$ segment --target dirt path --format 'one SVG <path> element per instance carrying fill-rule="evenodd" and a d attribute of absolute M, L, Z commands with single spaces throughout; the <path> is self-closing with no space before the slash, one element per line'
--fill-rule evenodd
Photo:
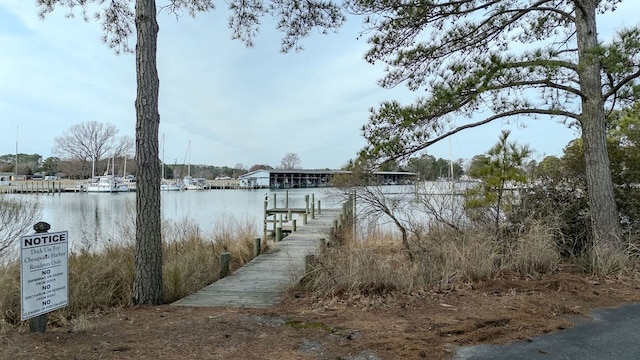
<path fill-rule="evenodd" d="M 599 279 L 567 274 L 557 274 L 539 279 L 505 278 L 477 285 L 446 291 L 427 291 L 409 296 L 333 298 L 321 301 L 302 294 L 288 294 L 279 306 L 263 309 L 201 308 L 167 306 L 130 308 L 70 321 L 52 321 L 46 334 L 31 334 L 24 327 L 19 331 L 3 328 L 0 332 L 0 359 L 323 359 L 450 359 L 458 346 L 482 343 L 505 343 L 571 327 L 568 316 L 589 314 L 590 309 L 640 301 L 640 282 L 637 278 Z"/>

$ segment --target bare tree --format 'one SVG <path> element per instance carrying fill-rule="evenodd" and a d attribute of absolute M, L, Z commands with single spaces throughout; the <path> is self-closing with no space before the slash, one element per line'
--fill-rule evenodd
<path fill-rule="evenodd" d="M 121 136 L 116 139 L 113 145 L 111 153 L 114 160 L 118 159 L 122 161 L 122 165 L 123 176 L 127 175 L 124 170 L 128 170 L 127 173 L 134 173 L 136 169 L 134 165 L 126 168 L 127 163 L 127 159 L 131 159 L 134 155 L 135 145 L 133 138 L 126 136 Z"/>
<path fill-rule="evenodd" d="M 458 188 L 455 182 L 439 182 L 419 181 L 414 184 L 415 192 L 415 202 L 413 207 L 418 211 L 425 213 L 427 221 L 419 226 L 414 226 L 414 235 L 421 231 L 432 223 L 442 224 L 454 230 L 458 231 L 462 225 L 466 222 L 466 217 L 464 213 L 464 198 L 462 195 L 462 190 Z"/>
<path fill-rule="evenodd" d="M 112 156 L 117 157 L 126 157 L 130 158 L 133 156 L 135 148 L 135 143 L 134 139 L 127 135 L 115 138 L 112 147 L 111 152 Z"/>
<path fill-rule="evenodd" d="M 296 169 L 300 168 L 301 164 L 301 161 L 297 153 L 288 153 L 282 158 L 281 163 L 281 168 L 284 169 Z"/>
<path fill-rule="evenodd" d="M 103 156 L 111 152 L 119 130 L 112 124 L 101 123 L 94 121 L 90 121 L 74 125 L 67 131 L 62 136 L 54 138 L 54 144 L 53 153 L 70 160 L 75 159 L 85 162 L 89 160 L 97 164 Z"/>
<path fill-rule="evenodd" d="M 385 186 L 378 185 L 372 179 L 372 174 L 362 170 L 354 168 L 350 174 L 341 174 L 337 175 L 332 178 L 332 184 L 337 188 L 334 192 L 334 196 L 340 197 L 342 201 L 346 201 L 351 197 L 356 204 L 357 209 L 355 215 L 356 219 L 363 219 L 376 222 L 383 218 L 392 223 L 401 234 L 401 239 L 403 247 L 408 255 L 409 259 L 413 261 L 414 257 L 409 241 L 409 234 L 410 230 L 413 226 L 411 218 L 405 215 L 410 211 L 411 199 L 414 195 L 412 191 L 391 193 Z"/>

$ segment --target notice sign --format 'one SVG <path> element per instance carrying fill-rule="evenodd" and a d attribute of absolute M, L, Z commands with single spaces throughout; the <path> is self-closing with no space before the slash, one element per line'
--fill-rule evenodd
<path fill-rule="evenodd" d="M 21 237 L 21 317 L 23 321 L 63 307 L 68 304 L 68 231 L 49 233 L 38 233 Z"/>

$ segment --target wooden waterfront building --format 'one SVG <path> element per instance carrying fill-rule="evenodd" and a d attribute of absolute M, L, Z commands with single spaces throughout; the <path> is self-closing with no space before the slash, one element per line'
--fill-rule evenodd
<path fill-rule="evenodd" d="M 254 171 L 243 175 L 238 178 L 240 182 L 240 187 L 249 189 L 260 188 L 280 189 L 299 188 L 314 188 L 331 186 L 331 178 L 337 174 L 348 174 L 350 171 L 335 170 L 323 169 L 325 170 L 293 169 L 288 170 L 282 169 L 276 169 L 268 170 L 264 169 Z M 375 172 L 376 177 L 381 184 L 390 185 L 411 183 L 416 177 L 416 173 L 406 172 Z"/>

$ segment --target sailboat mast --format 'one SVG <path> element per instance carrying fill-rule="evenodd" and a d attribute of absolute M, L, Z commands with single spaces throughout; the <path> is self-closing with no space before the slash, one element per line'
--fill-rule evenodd
<path fill-rule="evenodd" d="M 15 180 L 17 180 L 18 176 L 18 148 L 19 130 L 19 126 L 17 126 L 16 129 L 16 142 L 15 161 Z"/>
<path fill-rule="evenodd" d="M 454 175 L 454 170 L 452 154 L 452 147 L 451 138 L 449 138 L 449 153 L 450 171 L 450 180 L 453 181 Z"/>
<path fill-rule="evenodd" d="M 191 142 L 189 139 L 188 144 L 188 176 L 192 176 L 190 174 L 190 152 Z"/>
<path fill-rule="evenodd" d="M 164 181 L 165 177 L 165 136 L 163 133 L 162 138 L 162 148 L 163 152 L 162 159 L 162 166 L 161 170 L 162 174 L 162 178 Z"/>

